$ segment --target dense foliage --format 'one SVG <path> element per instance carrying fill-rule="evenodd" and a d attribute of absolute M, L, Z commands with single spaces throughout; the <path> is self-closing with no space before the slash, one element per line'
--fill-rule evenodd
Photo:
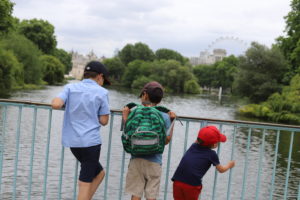
<path fill-rule="evenodd" d="M 43 67 L 43 80 L 47 82 L 47 83 L 51 85 L 55 84 L 62 83 L 64 79 L 64 73 L 65 69 L 63 64 L 60 61 L 60 60 L 53 56 L 48 55 L 44 55 L 40 57 L 40 59 Z"/>
<path fill-rule="evenodd" d="M 56 38 L 54 34 L 54 26 L 45 20 L 32 19 L 30 20 L 23 20 L 19 25 L 19 32 L 22 34 L 38 46 L 38 47 L 43 53 L 48 54 L 53 53 L 57 43 Z"/>
<path fill-rule="evenodd" d="M 139 42 L 135 44 L 127 44 L 119 53 L 116 57 L 104 60 L 104 62 L 107 66 L 114 81 L 118 84 L 133 88 L 142 88 L 144 84 L 150 81 L 158 81 L 163 85 L 168 92 L 185 93 L 200 93 L 200 87 L 195 76 L 193 74 L 192 69 L 186 62 L 187 59 L 177 52 L 169 49 L 160 49 L 154 54 L 152 50 L 145 44 Z"/>
<path fill-rule="evenodd" d="M 71 54 L 62 49 L 57 49 L 56 45 L 57 45 L 56 37 L 54 33 L 54 26 L 47 21 L 38 19 L 24 20 L 20 22 L 19 19 L 12 16 L 14 3 L 8 0 L 0 0 L 0 55 L 1 59 L 0 64 L 0 96 L 7 96 L 12 90 L 17 89 L 28 88 L 43 84 L 56 84 L 63 83 L 64 79 L 64 73 L 68 73 L 71 69 L 72 65 Z"/>
<path fill-rule="evenodd" d="M 11 28 L 13 23 L 13 19 L 12 15 L 13 7 L 14 4 L 8 0 L 1 0 L 0 3 L 0 35 L 2 35 L 8 32 L 10 28 Z"/>
<path fill-rule="evenodd" d="M 270 49 L 265 46 L 261 45 L 257 43 L 252 43 L 250 48 L 246 52 L 245 56 L 241 56 L 239 62 L 239 67 L 235 81 L 234 86 L 234 90 L 238 95 L 242 96 L 247 97 L 253 102 L 260 102 L 265 100 L 272 94 L 281 90 L 283 77 L 287 70 L 288 66 L 282 54 L 279 49 L 275 46 Z"/>
<path fill-rule="evenodd" d="M 298 74 L 291 79 L 290 86 L 284 87 L 282 93 L 275 93 L 269 97 L 267 101 L 266 101 L 261 104 L 252 104 L 242 107 L 240 110 L 241 113 L 248 116 L 262 118 L 275 122 L 291 123 L 296 124 L 300 124 L 300 75 Z"/>
<path fill-rule="evenodd" d="M 299 26 L 300 18 L 300 0 L 292 0 L 291 3 L 291 10 L 285 18 L 286 24 L 285 33 L 286 31 L 286 36 L 281 36 L 277 39 L 278 45 L 283 52 L 286 58 L 289 62 L 291 66 L 290 70 L 288 72 L 288 76 L 289 78 L 296 74 L 297 73 L 299 73 L 300 61 L 300 24 Z"/>

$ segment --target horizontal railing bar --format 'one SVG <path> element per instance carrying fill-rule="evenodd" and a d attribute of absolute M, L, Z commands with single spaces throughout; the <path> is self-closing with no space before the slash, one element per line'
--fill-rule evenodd
<path fill-rule="evenodd" d="M 209 118 L 205 118 L 186 116 L 177 116 L 178 119 L 185 121 L 194 121 L 192 120 L 199 121 L 207 121 L 211 123 L 228 123 L 229 125 L 234 124 L 240 124 L 245 126 L 254 125 L 265 126 L 260 128 L 276 127 L 289 128 L 289 130 L 292 128 L 296 129 L 300 129 L 300 126 L 298 125 L 278 124 L 274 123 L 258 122 L 247 121 L 235 120 L 214 119 Z M 41 106 L 49 108 L 51 108 L 51 104 L 35 102 L 30 101 L 18 100 L 4 99 L 0 99 L 0 105 L 1 103 L 2 102 L 16 104 L 21 104 L 30 105 Z M 118 114 L 116 115 L 121 115 L 121 112 L 123 111 L 116 109 L 111 109 L 111 112 Z M 296 131 L 300 131 L 298 130 L 293 130 Z"/>

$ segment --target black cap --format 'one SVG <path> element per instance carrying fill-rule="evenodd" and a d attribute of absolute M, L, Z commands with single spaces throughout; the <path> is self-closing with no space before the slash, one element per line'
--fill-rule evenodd
<path fill-rule="evenodd" d="M 103 74 L 104 80 L 104 84 L 107 85 L 111 85 L 110 81 L 108 79 L 109 74 L 105 66 L 101 62 L 97 61 L 92 61 L 88 63 L 85 67 L 84 72 L 85 72 L 89 71 L 99 73 L 99 74 Z"/>

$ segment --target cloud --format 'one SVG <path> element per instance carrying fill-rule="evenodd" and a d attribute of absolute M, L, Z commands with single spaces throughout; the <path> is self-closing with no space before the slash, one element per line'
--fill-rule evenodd
<path fill-rule="evenodd" d="M 46 0 L 15 0 L 14 15 L 22 19 L 26 19 L 37 18 L 47 20 L 54 25 L 58 42 L 58 46 L 67 50 L 74 50 L 86 55 L 92 48 L 98 56 L 112 56 L 116 48 L 120 49 L 128 43 L 132 43 L 140 41 L 146 43 L 154 50 L 161 48 L 169 48 L 177 51 L 186 56 L 197 56 L 201 50 L 207 49 L 210 44 L 218 38 L 228 36 L 238 37 L 248 43 L 252 41 L 256 41 L 269 46 L 273 43 L 275 38 L 283 34 L 285 23 L 283 18 L 290 10 L 288 0 L 253 0 L 249 1 L 233 0 L 222 1 L 218 0 L 154 0 L 150 1 L 130 0 L 114 0 L 108 1 L 100 0 L 54 0 L 50 1 Z"/>

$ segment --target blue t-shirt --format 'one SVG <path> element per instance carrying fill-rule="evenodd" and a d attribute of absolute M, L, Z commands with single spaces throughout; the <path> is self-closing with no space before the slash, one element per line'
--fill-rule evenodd
<path fill-rule="evenodd" d="M 162 154 L 152 154 L 154 155 L 150 155 L 136 156 L 131 156 L 131 159 L 138 158 L 142 158 L 147 160 L 153 162 L 157 163 L 161 165 L 162 163 Z M 166 131 L 168 130 L 171 124 L 170 118 L 168 114 L 163 112 L 161 112 L 162 115 L 165 122 Z M 167 137 L 169 134 L 169 132 L 167 132 Z"/>
<path fill-rule="evenodd" d="M 62 134 L 62 143 L 64 147 L 88 147 L 97 145 L 102 143 L 100 133 L 99 131 L 101 126 L 99 120 L 99 115 L 105 115 L 110 114 L 110 111 L 108 101 L 108 91 L 104 88 L 97 84 L 97 82 L 91 79 L 85 79 L 78 83 L 67 84 L 62 92 L 57 96 L 64 101 L 65 105 L 65 109 L 63 125 Z"/>
<path fill-rule="evenodd" d="M 215 166 L 220 164 L 218 156 L 216 152 L 208 147 L 201 146 L 197 143 L 193 143 L 189 149 L 187 150 L 185 154 L 181 160 L 179 165 L 176 170 L 172 178 L 172 181 L 178 181 L 194 186 L 198 186 L 202 185 L 202 178 L 208 170 L 212 164 L 213 165 Z"/>

